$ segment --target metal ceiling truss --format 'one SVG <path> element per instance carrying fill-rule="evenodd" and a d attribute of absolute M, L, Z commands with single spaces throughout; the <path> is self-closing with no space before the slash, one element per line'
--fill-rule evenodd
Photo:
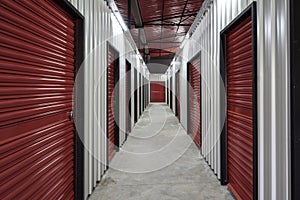
<path fill-rule="evenodd" d="M 189 36 L 191 37 L 194 32 L 200 23 L 202 21 L 203 17 L 210 7 L 214 0 L 205 0 L 202 5 L 193 23 L 188 32 Z"/>
<path fill-rule="evenodd" d="M 162 3 L 162 16 L 161 20 L 163 23 L 164 19 L 164 14 L 165 0 L 163 0 Z M 160 37 L 160 41 L 162 40 L 163 28 L 163 26 L 161 26 L 161 32 Z M 161 49 L 162 47 L 161 42 L 160 44 L 160 56 L 161 54 Z"/>
<path fill-rule="evenodd" d="M 187 34 L 189 37 L 190 38 L 193 34 L 195 30 L 196 30 L 203 18 L 203 17 L 205 14 L 207 12 L 214 1 L 215 0 L 205 0 L 202 5 L 196 17 Z M 183 48 L 180 48 L 175 55 L 173 60 L 175 60 L 179 58 L 183 51 Z"/>
<path fill-rule="evenodd" d="M 128 6 L 128 11 L 129 10 L 133 12 L 132 13 L 134 18 L 135 23 L 135 27 L 138 28 L 138 48 L 142 48 L 139 46 L 141 45 L 144 47 L 141 49 L 145 49 L 144 52 L 148 52 L 147 47 L 147 43 L 145 31 L 143 27 L 145 27 L 144 26 L 141 15 L 138 0 L 128 0 L 128 5 L 130 8 L 130 10 Z M 131 13 L 127 15 L 129 16 L 130 15 L 131 17 Z M 143 59 L 147 60 L 146 57 Z M 128 19 L 129 22 L 129 18 Z"/>
<path fill-rule="evenodd" d="M 176 33 L 178 34 L 171 35 L 167 37 L 163 37 L 163 39 L 168 39 L 178 37 L 184 36 L 187 34 L 185 33 Z M 151 43 L 155 41 L 160 40 L 160 38 L 155 38 L 157 39 L 148 40 L 149 43 Z"/>
<path fill-rule="evenodd" d="M 173 23 L 163 23 L 159 24 L 155 23 L 145 23 L 144 26 L 179 26 L 177 27 L 182 26 L 190 26 L 193 24 L 187 24 Z"/>
<path fill-rule="evenodd" d="M 193 22 L 192 24 L 193 19 L 200 20 L 203 13 L 203 7 L 207 7 L 213 0 L 191 0 L 177 1 L 155 0 L 106 0 L 110 2 L 116 1 L 120 7 L 123 14 L 123 18 L 128 22 L 128 28 L 136 28 L 133 36 L 136 41 L 136 45 L 141 53 L 144 55 L 144 60 L 146 61 L 150 58 L 149 54 L 152 53 L 152 58 L 162 55 L 166 56 L 168 54 L 177 53 L 181 46 L 180 43 L 184 42 L 185 35 L 187 34 L 191 35 L 198 25 Z M 157 46 L 157 49 L 150 49 L 153 42 L 153 46 Z M 167 48 L 167 44 L 173 45 Z M 199 8 L 201 10 L 197 12 Z M 132 21 L 134 21 L 134 26 L 132 22 Z"/>
<path fill-rule="evenodd" d="M 186 0 L 183 10 L 181 15 L 180 20 L 178 24 L 181 24 L 182 23 L 182 19 L 187 6 L 189 0 Z M 179 27 L 178 25 L 176 32 L 177 34 Z M 190 24 L 189 26 L 191 26 Z"/>
<path fill-rule="evenodd" d="M 190 13 L 192 14 L 181 15 L 183 14 L 176 16 L 168 17 L 164 18 L 164 21 L 178 18 L 183 17 L 190 17 L 195 16 L 198 14 L 196 13 Z M 160 19 L 155 19 L 157 20 L 152 20 L 144 22 L 144 24 L 146 24 L 155 22 L 159 22 L 162 20 Z"/>

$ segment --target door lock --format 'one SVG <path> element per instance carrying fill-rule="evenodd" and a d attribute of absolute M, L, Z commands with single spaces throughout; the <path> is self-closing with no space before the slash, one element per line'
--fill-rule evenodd
<path fill-rule="evenodd" d="M 69 114 L 69 120 L 72 120 L 70 121 L 74 120 L 73 112 L 72 110 Z"/>

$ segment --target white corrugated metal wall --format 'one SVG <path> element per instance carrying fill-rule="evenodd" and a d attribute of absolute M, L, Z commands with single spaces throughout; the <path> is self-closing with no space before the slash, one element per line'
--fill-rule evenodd
<path fill-rule="evenodd" d="M 257 51 L 258 57 L 258 152 L 258 165 L 259 199 L 290 199 L 290 147 L 289 100 L 290 96 L 289 89 L 289 28 L 289 0 L 258 0 L 257 4 L 258 24 L 257 22 L 258 33 L 257 37 L 258 43 Z M 199 25 L 177 56 L 181 59 L 181 80 L 186 79 L 187 75 L 187 62 L 197 53 L 201 52 L 202 96 L 202 152 L 205 158 L 220 179 L 220 135 L 221 131 L 220 118 L 220 75 L 219 71 L 220 51 L 220 32 L 227 25 L 250 4 L 253 0 L 209 0 L 210 4 L 202 19 L 198 20 Z M 181 123 L 186 129 L 187 125 L 187 118 L 182 116 L 187 116 L 187 98 L 181 100 Z M 186 89 L 187 88 L 186 81 L 180 81 L 180 97 L 187 96 Z M 167 73 L 169 78 L 169 70 Z"/>
<path fill-rule="evenodd" d="M 125 83 L 126 58 L 131 64 L 131 77 L 132 95 L 134 90 L 134 82 L 133 67 L 139 71 L 145 64 L 140 61 L 140 56 L 135 53 L 136 48 L 127 36 L 123 35 L 123 30 L 116 18 L 112 13 L 104 0 L 69 0 L 81 13 L 84 17 L 85 33 L 85 58 L 83 71 L 85 80 L 84 84 L 85 92 L 85 117 L 84 121 L 85 127 L 85 131 L 83 140 L 85 147 L 85 162 L 84 166 L 85 172 L 84 183 L 85 189 L 84 193 L 85 199 L 90 194 L 107 169 L 107 139 L 106 122 L 107 104 L 106 100 L 107 92 L 106 76 L 107 58 L 107 42 L 119 51 L 120 73 L 119 85 L 120 89 L 120 111 L 119 116 L 120 136 L 120 144 L 123 144 L 125 138 L 126 118 L 126 109 L 125 105 L 126 97 Z M 134 113 L 134 99 L 132 98 L 132 113 Z M 133 122 L 133 116 L 131 118 Z"/>

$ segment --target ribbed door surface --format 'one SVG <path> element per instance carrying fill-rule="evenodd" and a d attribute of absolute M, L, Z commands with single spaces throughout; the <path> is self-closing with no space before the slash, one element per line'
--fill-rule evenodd
<path fill-rule="evenodd" d="M 180 121 L 180 76 L 178 71 L 176 74 L 176 111 L 178 120 Z"/>
<path fill-rule="evenodd" d="M 200 105 L 200 97 L 201 93 L 200 80 L 200 57 L 197 57 L 191 61 L 189 65 L 189 81 L 190 85 L 189 96 L 189 132 L 195 143 L 200 149 L 201 145 L 200 140 L 201 135 L 200 131 L 201 129 L 200 112 L 201 114 Z"/>
<path fill-rule="evenodd" d="M 73 107 L 73 102 L 72 98 L 74 82 L 74 24 L 71 17 L 59 6 L 52 1 L 10 1 L 1 1 L 0 10 L 0 88 L 0 174 L 0 199 L 74 199 L 74 128 L 73 121 L 69 117 Z"/>
<path fill-rule="evenodd" d="M 108 70 L 108 89 L 107 93 L 108 97 L 108 137 L 109 140 L 108 145 L 108 155 L 110 161 L 116 152 L 115 139 L 116 132 L 115 134 L 115 117 L 114 119 L 115 112 L 114 114 L 115 108 L 114 90 L 115 88 L 115 61 L 116 63 L 115 51 L 109 45 L 108 56 L 108 64 L 109 62 Z"/>
<path fill-rule="evenodd" d="M 165 102 L 165 87 L 164 82 L 151 82 L 151 102 L 156 102 L 160 103 Z"/>
<path fill-rule="evenodd" d="M 237 199 L 241 199 L 245 200 L 253 198 L 253 125 L 252 127 L 253 119 L 252 115 L 253 105 L 252 95 L 253 89 L 252 70 L 252 21 L 250 16 L 246 19 L 228 33 L 226 46 L 227 58 L 227 144 L 227 153 L 228 177 L 229 187 Z"/>

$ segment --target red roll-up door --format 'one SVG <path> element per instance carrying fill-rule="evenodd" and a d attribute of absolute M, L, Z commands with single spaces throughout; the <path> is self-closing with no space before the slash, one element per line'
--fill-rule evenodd
<path fill-rule="evenodd" d="M 163 82 L 151 82 L 151 102 L 165 102 L 165 83 Z"/>
<path fill-rule="evenodd" d="M 176 112 L 178 120 L 180 121 L 180 75 L 179 70 L 176 74 Z"/>
<path fill-rule="evenodd" d="M 200 148 L 201 146 L 200 138 L 201 136 L 200 129 L 201 131 L 200 125 L 201 127 L 200 114 L 201 110 L 200 109 L 200 97 L 201 93 L 200 80 L 200 56 L 196 56 L 189 64 L 189 70 L 188 68 L 189 75 L 189 79 L 188 79 L 190 84 L 189 95 L 189 131 L 190 135 L 193 139 L 196 145 Z"/>
<path fill-rule="evenodd" d="M 107 72 L 108 78 L 108 89 L 107 93 L 108 95 L 108 122 L 107 120 L 108 126 L 108 140 L 109 138 L 108 147 L 108 156 L 109 160 L 111 160 L 115 154 L 117 149 L 118 149 L 118 133 L 119 135 L 117 121 L 118 123 L 118 87 L 116 87 L 116 86 L 118 79 L 118 56 L 116 51 L 113 47 L 109 45 L 108 56 L 108 74 Z"/>
<path fill-rule="evenodd" d="M 0 199 L 74 199 L 74 127 L 73 120 L 69 116 L 73 109 L 74 63 L 74 24 L 72 18 L 58 5 L 53 1 L 11 1 L 7 0 L 0 3 L 0 102 Z"/>
<path fill-rule="evenodd" d="M 252 22 L 251 15 L 230 31 L 228 33 L 226 38 L 227 66 L 227 157 L 228 177 L 229 187 L 237 199 L 241 199 L 245 200 L 249 199 L 253 199 L 253 119 L 253 102 L 252 97 L 253 89 L 252 48 Z"/>

